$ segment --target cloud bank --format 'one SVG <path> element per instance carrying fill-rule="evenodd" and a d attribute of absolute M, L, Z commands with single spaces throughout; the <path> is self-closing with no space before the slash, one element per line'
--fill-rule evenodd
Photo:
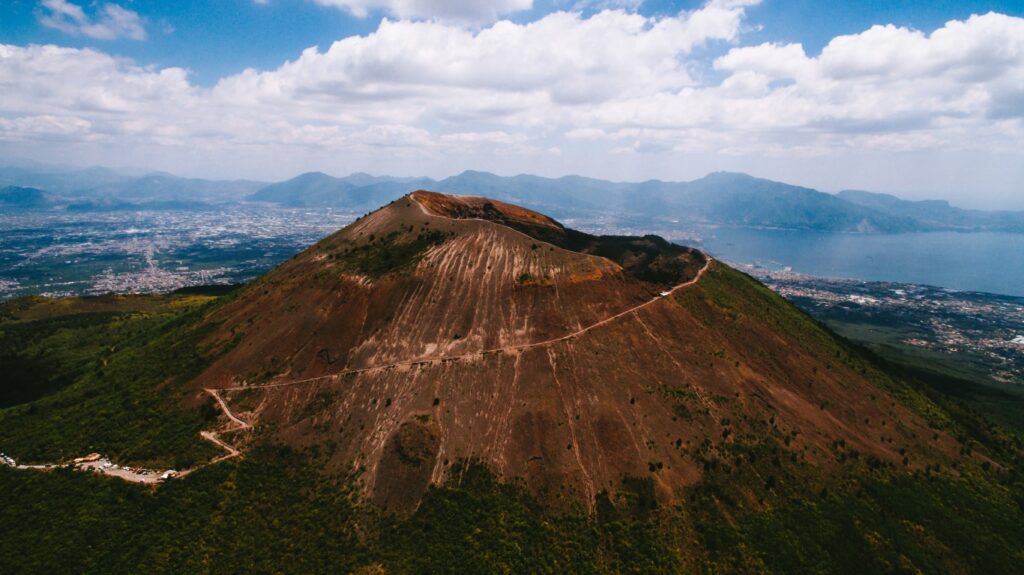
<path fill-rule="evenodd" d="M 41 46 L 0 46 L 0 141 L 82 146 L 147 146 L 153 149 L 203 150 L 203 155 L 263 153 L 268 157 L 383 157 L 435 173 L 500 153 L 512 170 L 529 171 L 533 163 L 568 157 L 681 158 L 693 153 L 723 157 L 839 157 L 852 153 L 943 152 L 1021 155 L 1024 141 L 1024 19 L 993 13 L 952 21 L 929 33 L 888 25 L 833 39 L 818 55 L 809 55 L 800 44 L 741 45 L 748 0 L 713 0 L 699 9 L 663 17 L 647 17 L 625 10 L 605 10 L 587 17 L 575 12 L 556 12 L 525 24 L 500 21 L 479 29 L 444 21 L 383 20 L 374 33 L 341 39 L 322 52 L 313 47 L 273 70 L 245 70 L 206 88 L 192 84 L 185 69 L 147 67 L 94 50 Z M 429 1 L 337 0 L 353 12 L 383 7 L 402 17 L 414 17 Z M 485 3 L 495 15 L 524 3 L 514 0 Z M 708 61 L 707 52 L 714 47 L 721 55 Z M 567 171 L 588 171 L 577 163 Z"/>

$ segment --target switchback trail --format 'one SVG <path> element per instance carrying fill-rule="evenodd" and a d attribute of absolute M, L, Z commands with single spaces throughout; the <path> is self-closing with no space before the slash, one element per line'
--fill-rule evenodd
<path fill-rule="evenodd" d="M 221 410 L 235 426 L 218 431 L 201 431 L 200 436 L 204 439 L 227 451 L 227 453 L 210 461 L 207 465 L 211 465 L 241 455 L 241 451 L 220 439 L 219 433 L 224 432 L 232 432 L 252 428 L 251 424 L 239 418 L 233 414 L 217 390 L 208 388 L 204 388 L 205 392 L 213 397 Z M 194 468 L 178 474 L 181 476 L 186 475 L 199 468 Z"/>

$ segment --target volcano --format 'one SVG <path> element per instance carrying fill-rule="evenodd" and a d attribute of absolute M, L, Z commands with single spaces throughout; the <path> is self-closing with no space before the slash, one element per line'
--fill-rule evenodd
<path fill-rule="evenodd" d="M 657 499 L 669 502 L 703 478 L 719 453 L 733 445 L 772 441 L 786 446 L 788 456 L 828 469 L 836 464 L 836 446 L 883 465 L 917 470 L 953 458 L 960 447 L 952 437 L 929 427 L 921 408 L 899 400 L 902 385 L 855 356 L 844 342 L 749 277 L 698 251 L 656 237 L 595 236 L 575 231 L 542 214 L 494 200 L 418 191 L 396 200 L 321 241 L 238 292 L 204 320 L 210 330 L 202 345 L 224 352 L 191 383 L 197 402 L 208 389 L 229 411 L 220 437 L 241 449 L 262 438 L 319 453 L 330 471 L 355 471 L 365 495 L 386 509 L 414 509 L 429 485 L 449 482 L 467 460 L 483 463 L 501 477 L 517 481 L 543 500 L 576 503 L 592 509 L 599 494 L 614 493 L 631 476 L 651 479 Z"/>

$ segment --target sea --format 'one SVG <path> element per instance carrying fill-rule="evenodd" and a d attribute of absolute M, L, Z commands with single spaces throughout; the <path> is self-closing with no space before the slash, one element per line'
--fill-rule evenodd
<path fill-rule="evenodd" d="M 772 270 L 786 270 L 813 276 L 919 284 L 959 290 L 1018 296 L 1024 296 L 1024 234 L 988 232 L 941 232 L 886 234 L 868 234 L 716 227 L 700 230 L 701 243 L 697 245 L 722 261 L 760 266 Z"/>

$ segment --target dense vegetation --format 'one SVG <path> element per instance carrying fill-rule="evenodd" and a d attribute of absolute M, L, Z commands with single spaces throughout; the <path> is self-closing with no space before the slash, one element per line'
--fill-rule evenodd
<path fill-rule="evenodd" d="M 1024 501 L 998 478 L 975 469 L 958 478 L 942 473 L 908 475 L 851 463 L 851 480 L 829 482 L 807 467 L 767 457 L 773 447 L 762 445 L 737 450 L 729 463 L 716 467 L 675 506 L 658 506 L 650 479 L 630 479 L 616 499 L 600 496 L 594 516 L 577 509 L 555 511 L 534 499 L 516 484 L 499 482 L 481 466 L 467 463 L 457 482 L 429 490 L 418 510 L 408 517 L 384 516 L 354 499 L 352 478 L 326 477 L 313 459 L 283 448 L 259 447 L 242 460 L 211 467 L 154 491 L 115 480 L 66 471 L 42 473 L 0 469 L 0 522 L 6 535 L 0 540 L 0 572 L 146 572 L 409 573 L 657 573 L 695 572 L 850 573 L 931 572 L 1015 573 L 1024 557 Z"/>
<path fill-rule="evenodd" d="M 35 400 L 66 386 L 85 373 L 89 366 L 117 339 L 122 316 L 119 312 L 98 312 L 54 317 L 31 322 L 4 322 L 0 337 L 0 365 L 4 365 L 4 382 L 0 388 L 0 407 L 8 407 Z"/>
<path fill-rule="evenodd" d="M 271 572 L 287 569 L 293 573 L 345 571 L 359 562 L 361 548 L 354 534 L 353 512 L 344 485 L 336 485 L 288 452 L 259 451 L 242 462 L 214 466 L 154 491 L 124 482 L 65 470 L 40 473 L 0 469 L 0 490 L 6 500 L 0 518 L 5 536 L 0 539 L 0 571 L 7 573 L 124 573 Z"/>
<path fill-rule="evenodd" d="M 765 442 L 753 444 L 735 444 L 707 469 L 708 475 L 691 491 L 689 499 L 681 507 L 700 540 L 694 553 L 710 571 L 797 573 L 820 572 L 846 573 L 947 572 L 1013 573 L 1024 554 L 1024 547 L 1020 543 L 1023 494 L 1017 472 L 991 473 L 973 464 L 958 465 L 956 470 L 928 470 L 909 473 L 888 468 L 838 445 L 834 446 L 836 458 L 844 460 L 840 473 L 823 474 L 821 470 L 793 459 L 783 446 Z"/>
<path fill-rule="evenodd" d="M 214 302 L 213 298 L 201 296 L 153 297 L 141 296 L 120 301 L 89 298 L 45 302 L 17 301 L 5 304 L 0 322 L 0 356 L 5 374 L 0 391 L 6 409 L 0 410 L 0 450 L 27 462 L 64 460 L 98 451 L 122 460 L 180 468 L 189 466 L 217 452 L 198 438 L 198 432 L 209 425 L 218 412 L 211 406 L 201 410 L 183 410 L 181 390 L 172 383 L 186 381 L 205 365 L 217 350 L 202 350 L 199 344 L 203 334 L 191 326 Z"/>

